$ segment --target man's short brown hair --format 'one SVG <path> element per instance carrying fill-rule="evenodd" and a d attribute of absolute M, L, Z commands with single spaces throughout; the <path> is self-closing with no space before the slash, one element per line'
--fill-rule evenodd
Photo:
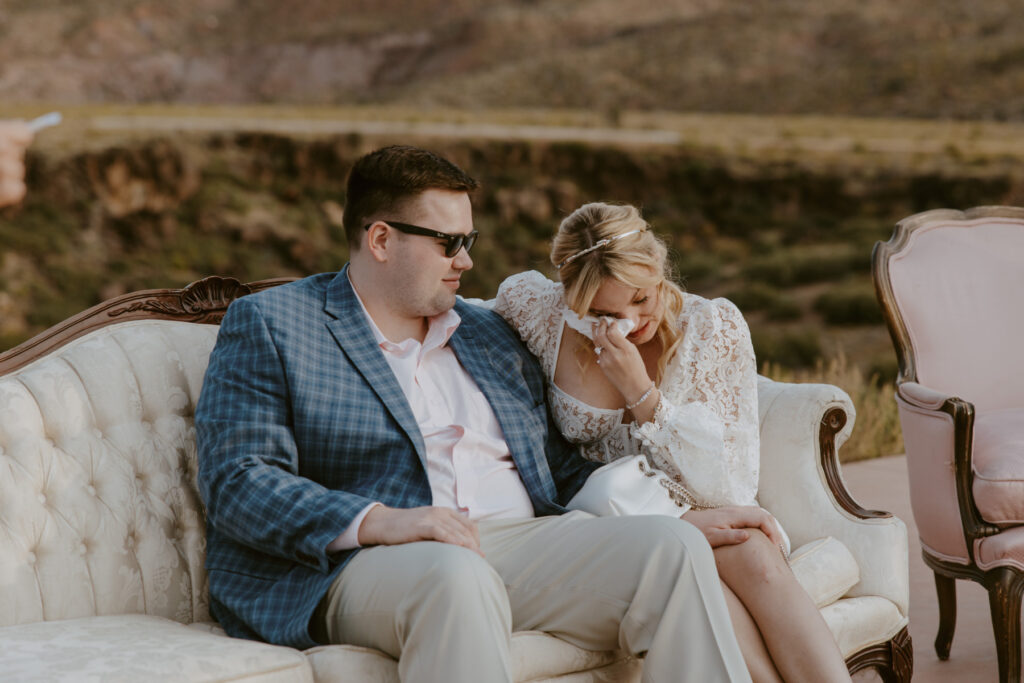
<path fill-rule="evenodd" d="M 348 176 L 346 202 L 343 217 L 343 222 L 350 249 L 358 249 L 364 226 L 373 218 L 400 209 L 405 202 L 430 189 L 438 189 L 470 193 L 478 187 L 478 182 L 451 162 L 427 150 L 410 146 L 389 146 L 377 150 L 357 159 Z"/>

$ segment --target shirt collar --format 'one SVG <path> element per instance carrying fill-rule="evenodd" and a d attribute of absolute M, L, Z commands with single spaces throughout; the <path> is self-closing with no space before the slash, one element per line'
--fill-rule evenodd
<path fill-rule="evenodd" d="M 428 318 L 428 330 L 422 345 L 424 351 L 444 346 L 459 326 L 462 318 L 452 308 L 438 315 Z M 417 340 L 409 338 L 397 343 L 388 340 L 379 328 L 368 311 L 356 288 L 352 284 L 348 271 L 346 276 L 352 286 L 352 290 L 369 325 L 376 342 L 383 350 L 394 353 L 402 353 L 421 344 Z"/>

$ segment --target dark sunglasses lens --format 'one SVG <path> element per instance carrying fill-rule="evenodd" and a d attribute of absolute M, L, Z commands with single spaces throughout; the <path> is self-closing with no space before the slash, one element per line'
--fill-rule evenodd
<path fill-rule="evenodd" d="M 477 236 L 476 232 L 468 235 L 461 234 L 448 237 L 448 239 L 445 250 L 446 257 L 454 257 L 461 248 L 465 247 L 467 254 L 475 243 Z"/>

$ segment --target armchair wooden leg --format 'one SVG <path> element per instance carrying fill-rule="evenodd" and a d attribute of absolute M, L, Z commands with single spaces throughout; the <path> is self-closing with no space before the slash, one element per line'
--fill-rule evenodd
<path fill-rule="evenodd" d="M 1001 567 L 988 573 L 987 580 L 991 613 L 996 644 L 1000 679 L 1001 683 L 1019 683 L 1021 672 L 1021 601 L 1024 590 L 1024 573 L 1005 567 Z"/>
<path fill-rule="evenodd" d="M 934 575 L 939 607 L 939 627 L 935 642 L 935 650 L 940 660 L 948 660 L 955 629 L 957 611 L 955 579 L 934 572 Z"/>

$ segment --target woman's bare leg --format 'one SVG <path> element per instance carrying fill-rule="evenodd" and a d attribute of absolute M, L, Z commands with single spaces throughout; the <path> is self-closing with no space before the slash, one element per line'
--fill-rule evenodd
<path fill-rule="evenodd" d="M 831 633 L 813 602 L 797 581 L 778 548 L 760 530 L 750 529 L 750 539 L 738 544 L 718 546 L 714 550 L 720 577 L 742 603 L 758 628 L 777 671 L 787 683 L 850 682 L 848 670 Z"/>
<path fill-rule="evenodd" d="M 723 583 L 722 585 L 734 630 L 738 642 L 753 683 L 782 683 L 782 679 L 777 671 L 759 630 L 752 618 L 734 592 Z"/>

